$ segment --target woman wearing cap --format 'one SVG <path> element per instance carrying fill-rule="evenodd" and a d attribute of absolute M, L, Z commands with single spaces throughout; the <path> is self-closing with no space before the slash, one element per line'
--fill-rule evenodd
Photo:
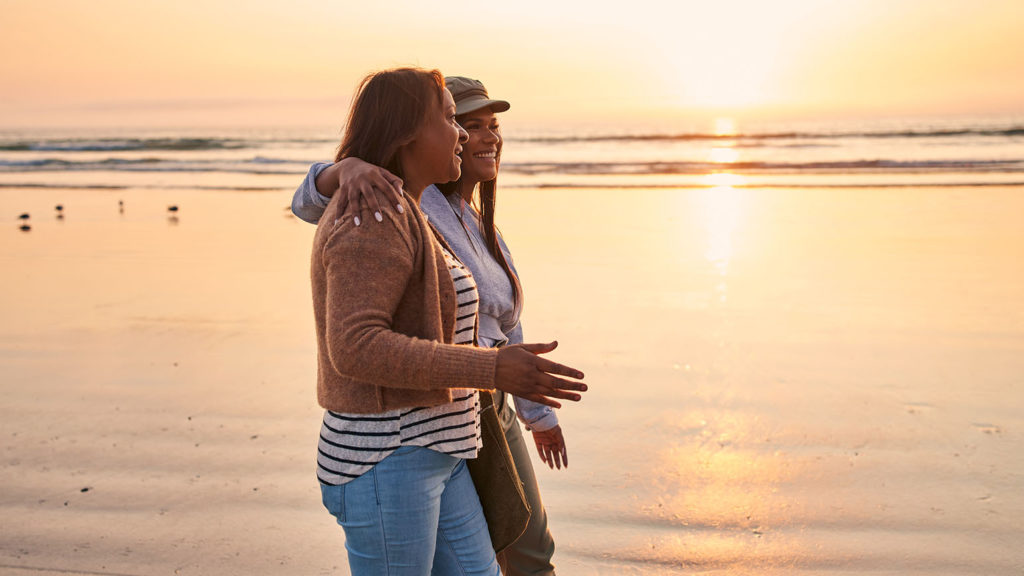
<path fill-rule="evenodd" d="M 402 177 L 405 191 L 395 209 L 381 216 L 380 225 L 357 227 L 351 218 L 342 218 L 340 196 L 326 205 L 314 239 L 311 273 L 318 348 L 318 401 L 325 409 L 318 450 L 318 472 L 324 505 L 344 528 L 351 574 L 498 574 L 498 568 L 478 498 L 465 464 L 480 448 L 478 390 L 498 389 L 555 402 L 548 397 L 577 400 L 585 385 L 553 376 L 583 377 L 578 371 L 540 358 L 553 345 L 523 345 L 494 350 L 474 346 L 478 299 L 475 282 L 442 239 L 437 237 L 418 207 L 422 192 L 431 183 L 460 177 L 462 147 L 468 135 L 455 121 L 456 106 L 438 71 L 395 69 L 367 76 L 357 92 L 337 159 L 360 157 Z"/>
<path fill-rule="evenodd" d="M 503 142 L 496 114 L 510 110 L 509 101 L 489 98 L 486 89 L 478 80 L 456 76 L 444 78 L 455 99 L 457 120 L 468 132 L 469 138 L 463 147 L 462 177 L 454 182 L 428 187 L 424 192 L 419 206 L 476 278 L 480 297 L 478 344 L 487 348 L 523 342 L 519 317 L 522 307 L 522 291 L 509 250 L 495 226 L 495 205 L 496 185 Z M 541 459 L 553 468 L 569 465 L 564 438 L 554 410 L 559 404 L 547 398 L 525 395 L 513 396 L 516 412 L 512 411 L 503 392 L 496 400 L 509 445 L 532 512 L 526 530 L 518 540 L 498 556 L 504 572 L 511 575 L 555 574 L 551 560 L 554 546 L 532 463 L 516 418 L 516 413 L 530 431 Z M 292 209 L 299 218 L 315 223 L 332 197 L 339 196 L 339 206 L 349 205 L 353 225 L 358 225 L 368 219 L 383 220 L 382 208 L 375 191 L 384 193 L 400 212 L 401 177 L 355 158 L 345 158 L 332 164 L 314 163 L 293 198 Z M 473 196 L 478 187 L 479 210 L 473 209 Z"/>
<path fill-rule="evenodd" d="M 419 205 L 477 281 L 480 299 L 478 345 L 491 348 L 523 342 L 519 318 L 523 300 L 522 289 L 509 251 L 494 224 L 496 181 L 503 142 L 496 114 L 510 109 L 507 101 L 490 99 L 483 84 L 476 80 L 462 77 L 446 77 L 446 83 L 456 103 L 456 120 L 470 135 L 462 150 L 462 177 L 454 182 L 426 187 Z M 499 555 L 503 571 L 510 575 L 555 574 L 551 559 L 554 549 L 531 460 L 516 419 L 516 414 L 532 433 L 540 458 L 552 468 L 567 466 L 567 450 L 554 408 L 558 403 L 546 398 L 514 396 L 516 413 L 509 407 L 504 392 L 496 396 L 500 418 L 532 511 L 529 524 L 521 537 Z M 379 223 L 384 217 L 374 189 L 390 194 L 397 210 L 403 209 L 394 189 L 401 190 L 401 178 L 352 157 L 332 164 L 315 163 L 293 198 L 293 212 L 302 219 L 314 223 L 319 220 L 330 197 L 341 196 L 338 202 L 364 208 L 352 211 L 353 224 L 374 228 L 362 222 L 370 215 Z M 479 188 L 479 211 L 473 208 L 474 191 Z"/>

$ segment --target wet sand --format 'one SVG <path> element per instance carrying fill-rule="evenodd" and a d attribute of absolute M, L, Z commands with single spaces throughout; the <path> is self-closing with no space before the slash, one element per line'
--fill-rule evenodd
<path fill-rule="evenodd" d="M 528 291 L 524 323 L 528 340 L 560 339 L 554 358 L 586 370 L 592 392 L 561 415 L 569 446 L 570 469 L 538 472 L 556 543 L 559 574 L 804 573 L 1021 574 L 1024 556 L 1019 545 L 1024 449 L 1024 234 L 1017 220 L 1024 206 L 1019 188 L 928 189 L 503 190 L 499 217 Z M 320 411 L 314 400 L 314 340 L 308 283 L 308 257 L 313 229 L 285 211 L 291 192 L 239 193 L 184 190 L 0 190 L 0 263 L 5 271 L 0 301 L 0 435 L 4 440 L 0 464 L 0 574 L 348 574 L 342 534 L 319 502 L 313 458 Z M 19 231 L 19 213 L 30 212 L 32 231 Z"/>

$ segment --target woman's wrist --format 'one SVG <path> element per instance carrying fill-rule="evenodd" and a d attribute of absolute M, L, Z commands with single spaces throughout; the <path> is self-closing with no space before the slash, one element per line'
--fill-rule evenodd
<path fill-rule="evenodd" d="M 317 174 L 314 182 L 317 193 L 326 198 L 331 198 L 338 188 L 338 174 L 340 163 L 339 161 L 328 166 Z"/>

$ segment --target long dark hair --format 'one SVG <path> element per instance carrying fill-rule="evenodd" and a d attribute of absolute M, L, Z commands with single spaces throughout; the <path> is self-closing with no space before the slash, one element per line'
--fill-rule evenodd
<path fill-rule="evenodd" d="M 522 300 L 521 290 L 518 278 L 507 261 L 498 241 L 498 231 L 495 222 L 497 178 L 497 173 L 495 178 L 490 180 L 479 183 L 478 193 L 479 197 L 479 210 L 481 222 L 481 227 L 487 248 L 492 257 L 500 264 L 508 277 L 513 290 L 513 295 L 517 303 L 517 307 L 521 306 Z M 461 175 L 458 180 L 436 185 L 445 196 L 459 195 L 459 191 L 464 184 L 463 178 Z M 496 168 L 500 168 L 500 161 L 501 149 L 499 145 L 496 157 Z M 466 116 L 457 116 L 455 120 L 461 124 L 466 120 Z"/>
<path fill-rule="evenodd" d="M 357 90 L 349 115 L 344 136 L 336 154 L 335 161 L 354 156 L 366 162 L 385 168 L 400 178 L 404 177 L 398 154 L 400 148 L 411 141 L 424 120 L 432 98 L 435 103 L 443 102 L 444 78 L 440 71 L 415 68 L 397 68 L 373 73 L 365 77 Z"/>

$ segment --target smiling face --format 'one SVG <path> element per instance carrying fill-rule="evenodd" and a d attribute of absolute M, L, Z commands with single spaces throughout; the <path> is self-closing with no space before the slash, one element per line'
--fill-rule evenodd
<path fill-rule="evenodd" d="M 463 150 L 462 144 L 468 139 L 467 133 L 455 120 L 455 103 L 449 91 L 444 88 L 440 104 L 436 99 L 430 104 L 422 124 L 411 141 L 401 151 L 402 163 L 407 191 L 418 197 L 427 186 L 433 183 L 442 183 L 456 180 L 460 177 L 462 161 L 459 155 Z"/>
<path fill-rule="evenodd" d="M 498 163 L 503 142 L 497 117 L 490 108 L 484 108 L 459 117 L 460 123 L 468 134 L 468 141 L 463 145 L 462 160 L 462 174 L 463 182 L 471 187 L 478 183 L 495 179 L 498 171 Z"/>

